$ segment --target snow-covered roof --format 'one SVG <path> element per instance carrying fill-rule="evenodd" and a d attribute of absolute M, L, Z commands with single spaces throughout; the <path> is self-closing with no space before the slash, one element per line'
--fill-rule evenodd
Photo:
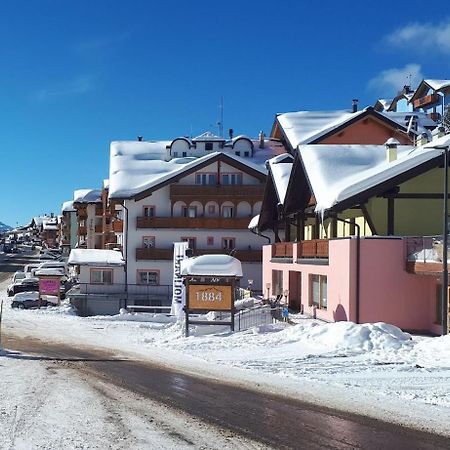
<path fill-rule="evenodd" d="M 72 201 L 67 201 L 62 204 L 62 209 L 60 210 L 64 213 L 65 212 L 72 212 L 76 211 L 76 210 L 73 205 L 74 202 Z"/>
<path fill-rule="evenodd" d="M 192 157 L 176 158 L 166 161 L 161 158 L 162 154 L 152 153 L 140 153 L 137 145 L 134 145 L 129 147 L 122 142 L 119 147 L 116 142 L 111 143 L 110 162 L 110 185 L 109 194 L 110 198 L 128 198 L 153 187 L 171 178 L 208 161 L 213 159 L 222 154 L 261 173 L 266 174 L 264 153 L 262 158 L 242 158 L 227 152 L 213 152 L 201 157 Z M 159 144 L 165 148 L 166 142 Z M 140 144 L 143 142 L 133 142 L 133 144 Z M 139 150 L 145 150 L 145 147 Z"/>
<path fill-rule="evenodd" d="M 184 275 L 222 276 L 233 277 L 242 277 L 242 269 L 241 262 L 237 259 L 231 256 L 223 254 L 215 254 L 211 255 L 204 255 L 186 259 L 181 261 L 181 274 Z"/>
<path fill-rule="evenodd" d="M 300 144 L 305 144 L 312 141 L 316 137 L 334 128 L 343 123 L 348 119 L 356 117 L 355 114 L 361 115 L 362 111 L 354 113 L 348 110 L 336 110 L 334 111 L 301 111 L 278 114 L 277 119 L 292 147 L 295 148 Z"/>
<path fill-rule="evenodd" d="M 72 265 L 89 266 L 101 267 L 110 266 L 124 266 L 125 262 L 120 251 L 97 249 L 72 249 L 69 256 L 68 264 Z"/>
<path fill-rule="evenodd" d="M 101 190 L 97 189 L 79 189 L 74 191 L 74 197 L 73 202 L 76 203 L 101 203 L 102 201 Z"/>
<path fill-rule="evenodd" d="M 56 217 L 51 217 L 49 218 L 44 218 L 42 222 L 42 226 L 44 230 L 57 230 L 58 228 L 58 218 Z"/>
<path fill-rule="evenodd" d="M 381 106 L 382 106 L 384 111 L 387 111 L 391 105 L 393 101 L 393 99 L 378 99 L 377 102 L 379 102 Z"/>
<path fill-rule="evenodd" d="M 273 158 L 268 161 L 272 175 L 272 178 L 278 198 L 279 202 L 283 205 L 288 186 L 293 164 L 293 158 L 289 153 L 284 155 L 279 155 Z"/>
<path fill-rule="evenodd" d="M 433 89 L 437 91 L 447 87 L 450 87 L 450 80 L 444 80 L 428 79 L 424 79 L 426 80 L 422 80 L 426 83 Z"/>
<path fill-rule="evenodd" d="M 408 127 L 412 116 L 416 117 L 417 125 L 417 134 L 420 134 L 426 131 L 427 129 L 436 127 L 437 123 L 432 120 L 426 113 L 417 111 L 411 112 L 393 112 L 395 111 L 385 112 L 380 112 L 382 115 L 404 127 Z"/>
<path fill-rule="evenodd" d="M 450 145 L 450 134 L 420 147 L 415 148 L 410 146 L 397 146 L 397 159 L 391 162 L 386 161 L 385 146 L 375 145 L 308 145 L 299 147 L 300 156 L 316 200 L 316 212 L 322 212 L 341 202 L 393 178 L 437 157 L 442 154 L 442 150 L 431 148 L 435 145 Z"/>
<path fill-rule="evenodd" d="M 41 276 L 64 276 L 65 272 L 63 268 L 59 268 L 53 267 L 55 268 L 42 268 L 34 272 L 34 275 L 38 277 Z"/>
<path fill-rule="evenodd" d="M 207 131 L 195 137 L 190 140 L 195 141 L 222 141 L 226 140 L 222 137 L 218 136 L 213 133 L 209 131 Z"/>
<path fill-rule="evenodd" d="M 253 229 L 257 228 L 259 221 L 260 216 L 259 214 L 255 216 L 254 216 L 249 223 L 248 228 L 249 230 L 253 230 Z"/>

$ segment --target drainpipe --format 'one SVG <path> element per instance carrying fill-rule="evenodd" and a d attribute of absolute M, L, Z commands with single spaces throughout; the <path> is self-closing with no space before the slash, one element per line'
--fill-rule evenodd
<path fill-rule="evenodd" d="M 271 240 L 269 236 L 264 235 L 255 231 L 253 230 L 255 229 L 250 229 L 251 233 L 256 234 L 254 235 L 260 236 L 267 239 L 268 240 L 268 244 L 271 244 Z"/>
<path fill-rule="evenodd" d="M 125 255 L 124 253 L 125 265 L 125 309 L 127 308 L 128 298 L 128 256 L 127 258 L 128 252 L 128 225 L 129 219 L 128 221 L 129 213 L 128 209 L 125 205 L 125 201 L 127 200 L 124 200 L 124 204 L 122 205 L 126 212 L 125 218 L 126 222 L 125 235 Z"/>
<path fill-rule="evenodd" d="M 360 226 L 356 223 L 352 223 L 344 219 L 338 218 L 336 215 L 336 220 L 350 225 L 354 225 L 357 229 L 357 246 L 356 253 L 357 251 L 356 260 L 356 297 L 355 314 L 356 318 L 355 322 L 358 323 L 360 322 L 360 236 L 361 238 L 360 230 Z"/>

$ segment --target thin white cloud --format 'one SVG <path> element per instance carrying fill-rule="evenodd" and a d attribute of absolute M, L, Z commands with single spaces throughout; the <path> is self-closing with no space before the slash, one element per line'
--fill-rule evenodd
<path fill-rule="evenodd" d="M 447 18 L 446 20 L 436 24 L 430 23 L 413 23 L 397 29 L 386 37 L 385 40 L 390 46 L 403 49 L 408 49 L 412 51 L 435 51 L 445 54 L 450 54 L 450 18 Z"/>
<path fill-rule="evenodd" d="M 82 55 L 98 55 L 98 53 L 102 53 L 107 52 L 113 49 L 118 45 L 125 41 L 129 38 L 130 34 L 129 32 L 123 32 L 113 36 L 102 36 L 79 42 L 74 46 L 74 51 Z"/>
<path fill-rule="evenodd" d="M 406 85 L 410 85 L 412 88 L 416 87 L 424 77 L 421 70 L 421 65 L 417 64 L 408 64 L 402 68 L 392 68 L 383 71 L 369 81 L 368 86 L 371 90 L 381 93 L 386 97 L 394 96 L 399 91 Z"/>
<path fill-rule="evenodd" d="M 59 83 L 53 86 L 37 90 L 34 94 L 34 98 L 40 101 L 45 101 L 56 97 L 73 96 L 84 94 L 92 90 L 94 86 L 94 83 L 92 77 L 80 77 L 63 83 Z"/>

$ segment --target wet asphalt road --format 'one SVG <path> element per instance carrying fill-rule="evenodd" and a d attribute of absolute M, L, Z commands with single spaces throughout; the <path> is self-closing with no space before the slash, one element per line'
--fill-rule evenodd
<path fill-rule="evenodd" d="M 25 340 L 11 336 L 4 336 L 3 347 L 15 353 L 9 356 L 26 359 L 50 360 L 53 364 L 59 361 L 86 376 L 94 377 L 106 383 L 124 388 L 196 417 L 204 421 L 230 430 L 275 448 L 316 449 L 434 449 L 450 449 L 450 439 L 398 426 L 359 416 L 319 407 L 293 400 L 200 378 L 146 362 L 129 359 L 118 359 L 113 353 L 101 352 L 88 348 L 76 348 L 30 339 Z"/>

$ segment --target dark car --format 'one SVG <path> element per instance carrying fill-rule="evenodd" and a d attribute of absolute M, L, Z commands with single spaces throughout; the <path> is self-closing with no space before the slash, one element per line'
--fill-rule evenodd
<path fill-rule="evenodd" d="M 12 300 L 11 305 L 12 308 L 25 309 L 36 308 L 40 306 L 51 306 L 57 304 L 57 299 L 53 300 L 47 299 L 48 300 L 43 299 L 39 302 L 39 292 L 22 292 L 15 295 Z"/>
<path fill-rule="evenodd" d="M 8 286 L 7 291 L 8 296 L 12 296 L 18 293 L 22 292 L 26 292 L 39 291 L 39 280 L 36 278 L 26 278 L 19 281 Z"/>

